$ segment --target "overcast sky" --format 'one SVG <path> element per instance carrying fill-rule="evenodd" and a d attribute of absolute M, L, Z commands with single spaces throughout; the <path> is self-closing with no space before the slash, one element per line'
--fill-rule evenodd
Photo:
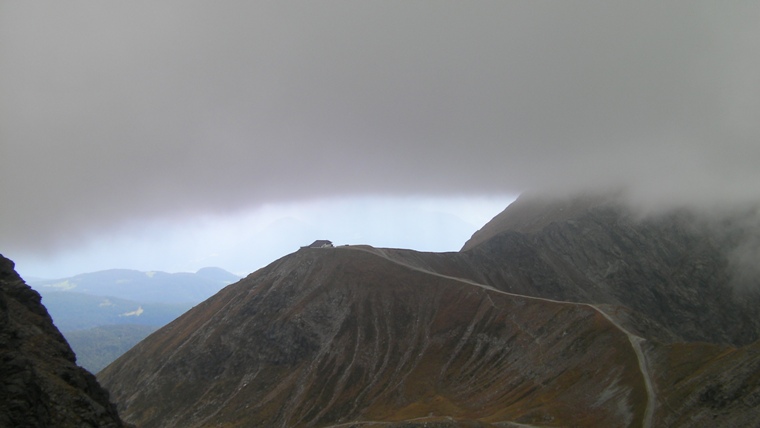
<path fill-rule="evenodd" d="M 760 200 L 760 2 L 643 1 L 621 2 L 597 1 L 321 1 L 317 2 L 181 1 L 0 1 L 0 252 L 41 275 L 41 264 L 90 267 L 119 262 L 145 267 L 128 259 L 160 247 L 150 258 L 157 269 L 192 268 L 191 261 L 169 260 L 166 254 L 180 248 L 200 254 L 251 250 L 233 239 L 226 246 L 210 239 L 236 229 L 241 239 L 264 241 L 238 231 L 254 224 L 281 225 L 293 218 L 313 233 L 335 233 L 351 228 L 354 238 L 384 236 L 383 245 L 421 245 L 407 239 L 418 224 L 441 224 L 440 231 L 459 228 L 441 220 L 441 214 L 463 227 L 494 215 L 519 192 L 541 188 L 565 193 L 600 186 L 625 187 L 643 203 L 686 202 L 705 204 Z M 218 255 L 216 265 L 235 270 L 230 260 Z M 324 207 L 341 212 L 327 221 Z M 176 237 L 193 236 L 193 245 Z"/>

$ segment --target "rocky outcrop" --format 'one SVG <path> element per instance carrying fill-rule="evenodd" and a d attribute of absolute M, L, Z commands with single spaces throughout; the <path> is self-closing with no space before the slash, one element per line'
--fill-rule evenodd
<path fill-rule="evenodd" d="M 109 400 L 109 395 L 98 383 L 93 375 L 76 365 L 75 355 L 53 323 L 45 308 L 41 303 L 39 294 L 26 285 L 15 271 L 13 262 L 0 255 L 0 427 L 122 427 L 116 408 Z"/>

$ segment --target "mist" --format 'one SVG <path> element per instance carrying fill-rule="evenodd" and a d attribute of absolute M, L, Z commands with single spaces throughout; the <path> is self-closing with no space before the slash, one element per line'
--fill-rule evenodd
<path fill-rule="evenodd" d="M 623 187 L 640 206 L 668 205 L 723 206 L 760 200 L 760 28 L 760 4 L 753 2 L 616 2 L 586 1 L 476 2 L 301 2 L 297 3 L 140 1 L 126 2 L 0 2 L 0 245 L 5 251 L 54 252 L 137 223 L 184 222 L 203 216 L 237 216 L 264 206 L 330 198 L 503 196 L 538 190 L 560 194 Z"/>

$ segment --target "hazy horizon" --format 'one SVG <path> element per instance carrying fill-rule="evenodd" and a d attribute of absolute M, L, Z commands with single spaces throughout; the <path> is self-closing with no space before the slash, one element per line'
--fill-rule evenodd
<path fill-rule="evenodd" d="M 269 205 L 259 210 L 224 216 L 207 216 L 180 223 L 161 221 L 124 228 L 109 234 L 91 237 L 81 245 L 68 251 L 55 251 L 40 255 L 35 253 L 3 254 L 13 260 L 22 277 L 55 279 L 72 276 L 76 274 L 116 268 L 124 268 L 145 271 L 194 272 L 203 267 L 220 267 L 242 277 L 318 239 L 330 239 L 335 245 L 358 244 L 438 252 L 458 251 L 475 231 L 504 209 L 515 198 L 505 197 L 433 198 L 384 198 L 374 197 L 307 201 L 289 204 Z"/>

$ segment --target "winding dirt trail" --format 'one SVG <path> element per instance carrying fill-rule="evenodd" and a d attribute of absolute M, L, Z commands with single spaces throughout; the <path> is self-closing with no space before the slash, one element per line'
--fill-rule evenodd
<path fill-rule="evenodd" d="M 647 404 L 642 422 L 642 428 L 652 428 L 655 407 L 657 399 L 653 381 L 648 365 L 646 356 L 642 348 L 641 344 L 645 339 L 630 332 L 603 310 L 594 304 L 563 301 L 539 297 L 518 294 L 502 291 L 488 285 L 479 283 L 463 278 L 445 275 L 406 263 L 396 258 L 389 256 L 386 249 L 363 246 L 351 246 L 335 247 L 339 249 L 362 251 L 380 257 L 398 265 L 423 273 L 472 285 L 489 291 L 514 297 L 568 305 L 579 305 L 589 307 L 605 317 L 608 321 L 622 332 L 626 334 L 637 357 L 639 369 L 642 375 L 647 393 Z"/>

